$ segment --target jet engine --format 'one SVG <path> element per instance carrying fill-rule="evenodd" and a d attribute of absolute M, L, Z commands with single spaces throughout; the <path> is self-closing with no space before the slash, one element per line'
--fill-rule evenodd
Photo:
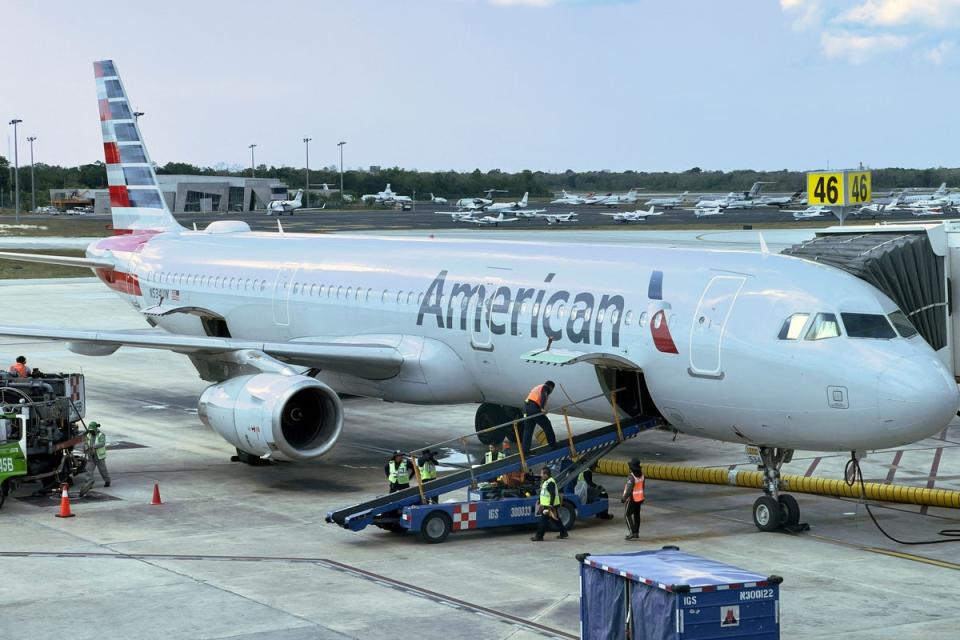
<path fill-rule="evenodd" d="M 343 417 L 342 405 L 336 393 L 324 383 L 308 376 L 263 373 L 233 378 L 207 388 L 199 398 L 198 415 L 202 421 L 239 450 L 255 455 L 290 461 L 308 461 L 322 456 L 332 448 L 341 433 Z"/>

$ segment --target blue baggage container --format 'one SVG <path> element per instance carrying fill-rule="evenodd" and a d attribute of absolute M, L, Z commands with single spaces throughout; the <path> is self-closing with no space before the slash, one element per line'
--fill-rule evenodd
<path fill-rule="evenodd" d="M 779 576 L 766 577 L 726 564 L 682 552 L 677 547 L 665 547 L 660 550 L 608 555 L 579 554 L 581 578 L 581 637 L 585 640 L 689 640 L 740 638 L 770 640 L 779 639 Z"/>

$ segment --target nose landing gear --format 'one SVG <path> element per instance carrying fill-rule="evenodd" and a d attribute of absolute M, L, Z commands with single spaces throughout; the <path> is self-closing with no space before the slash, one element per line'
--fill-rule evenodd
<path fill-rule="evenodd" d="M 760 530 L 768 532 L 783 529 L 796 530 L 800 525 L 800 510 L 796 499 L 791 495 L 780 492 L 780 470 L 782 465 L 791 461 L 794 450 L 768 447 L 758 447 L 761 463 L 758 467 L 764 474 L 764 495 L 758 498 L 753 505 L 753 518 L 755 526 Z"/>

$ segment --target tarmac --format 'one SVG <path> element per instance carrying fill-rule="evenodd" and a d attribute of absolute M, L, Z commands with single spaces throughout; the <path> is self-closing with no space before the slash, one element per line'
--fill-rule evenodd
<path fill-rule="evenodd" d="M 264 640 L 379 638 L 394 634 L 424 638 L 479 639 L 575 638 L 579 628 L 579 575 L 575 554 L 635 551 L 670 545 L 759 573 L 781 575 L 782 638 L 955 639 L 960 625 L 960 570 L 954 544 L 900 545 L 882 536 L 858 501 L 797 494 L 809 533 L 761 533 L 753 526 L 749 509 L 759 493 L 740 488 L 649 481 L 639 542 L 625 542 L 621 504 L 612 500 L 613 521 L 579 521 L 568 539 L 532 543 L 525 529 L 456 533 L 440 546 L 373 528 L 354 533 L 324 522 L 326 511 L 385 492 L 383 463 L 393 448 L 411 451 L 473 429 L 474 406 L 419 407 L 346 397 L 344 432 L 335 451 L 317 463 L 250 467 L 230 460 L 233 448 L 197 420 L 196 399 L 205 387 L 184 355 L 126 348 L 107 358 L 73 355 L 62 344 L 6 339 L 0 341 L 0 361 L 26 353 L 32 365 L 47 371 L 83 371 L 87 382 L 87 418 L 100 421 L 107 436 L 112 486 L 73 500 L 74 519 L 56 519 L 58 497 L 32 497 L 27 490 L 8 499 L 0 514 L 0 637 L 96 639 L 147 637 Z M 39 326 L 144 328 L 143 319 L 93 278 L 87 279 L 0 282 L 0 296 L 24 323 Z M 863 463 L 864 479 L 960 490 L 960 421 L 955 420 L 942 434 L 910 446 L 870 454 Z M 681 464 L 750 468 L 741 447 L 657 430 L 623 445 L 614 455 Z M 931 508 L 874 505 L 873 510 L 885 529 L 903 540 L 932 540 L 941 529 L 960 529 L 960 512 Z M 799 451 L 783 472 L 841 478 L 846 455 Z M 471 437 L 467 451 L 444 449 L 441 474 L 482 455 L 482 446 Z M 597 477 L 616 496 L 623 479 Z M 159 483 L 163 505 L 150 505 L 153 483 Z M 597 424 L 574 418 L 575 433 Z"/>

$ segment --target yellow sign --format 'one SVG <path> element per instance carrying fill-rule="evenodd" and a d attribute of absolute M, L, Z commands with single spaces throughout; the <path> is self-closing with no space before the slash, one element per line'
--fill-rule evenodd
<path fill-rule="evenodd" d="M 812 172 L 807 174 L 807 185 L 808 205 L 844 206 L 868 203 L 871 199 L 871 172 L 856 170 L 854 171 L 824 172 Z"/>
<path fill-rule="evenodd" d="M 847 204 L 862 204 L 870 202 L 871 198 L 871 173 L 868 171 L 849 171 L 845 173 L 847 187 L 846 191 L 847 195 Z"/>

